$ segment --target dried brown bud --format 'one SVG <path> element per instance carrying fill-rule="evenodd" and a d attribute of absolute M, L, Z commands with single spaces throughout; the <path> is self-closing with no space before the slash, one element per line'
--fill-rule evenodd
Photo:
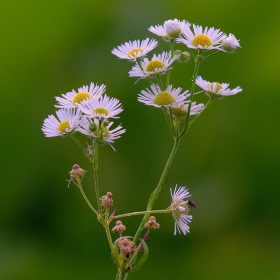
<path fill-rule="evenodd" d="M 113 206 L 113 201 L 112 196 L 113 196 L 111 192 L 106 192 L 108 193 L 104 196 L 103 196 L 100 198 L 102 205 L 106 207 L 107 208 L 109 208 L 112 204 Z"/>
<path fill-rule="evenodd" d="M 156 222 L 156 218 L 153 216 L 152 215 L 149 219 L 149 220 L 145 225 L 146 228 L 151 228 L 158 229 L 160 226 L 160 224 Z"/>
<path fill-rule="evenodd" d="M 72 170 L 70 172 L 70 176 L 74 178 L 77 178 L 84 175 L 86 171 L 84 169 L 80 168 L 81 167 L 77 164 L 74 164 Z"/>
<path fill-rule="evenodd" d="M 125 239 L 120 240 L 119 243 L 119 248 L 121 253 L 123 257 L 124 258 L 128 258 L 130 254 L 136 250 L 136 247 L 134 242 L 129 240 L 125 238 Z"/>
<path fill-rule="evenodd" d="M 112 227 L 112 232 L 115 232 L 116 231 L 120 233 L 120 237 L 122 234 L 126 229 L 126 228 L 122 223 L 121 221 L 117 221 L 116 224 L 116 225 L 113 229 Z"/>

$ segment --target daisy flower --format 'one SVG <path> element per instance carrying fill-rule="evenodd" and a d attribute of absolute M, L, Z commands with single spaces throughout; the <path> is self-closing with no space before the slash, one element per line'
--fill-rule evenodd
<path fill-rule="evenodd" d="M 86 117 L 99 119 L 118 118 L 118 116 L 116 116 L 124 110 L 121 108 L 121 104 L 118 99 L 114 98 L 111 98 L 106 95 L 105 95 L 98 99 L 94 98 L 92 98 L 84 101 L 80 104 L 78 104 L 78 106 L 85 115 Z"/>
<path fill-rule="evenodd" d="M 178 55 L 171 57 L 171 52 L 163 52 L 162 54 L 156 55 L 154 54 L 151 60 L 150 61 L 146 58 L 145 57 L 141 63 L 141 68 L 137 63 L 129 72 L 129 77 L 136 77 L 145 78 L 150 76 L 154 76 L 163 74 L 168 70 L 169 70 L 171 65 L 178 57 Z"/>
<path fill-rule="evenodd" d="M 186 27 L 184 26 L 190 26 L 190 24 L 184 20 L 182 21 L 180 21 L 176 19 L 172 20 L 168 20 L 164 22 L 163 26 L 161 25 L 156 25 L 155 27 L 151 26 L 148 30 L 153 33 L 157 35 L 162 37 L 166 42 L 170 42 L 170 41 L 175 39 L 180 36 L 182 29 Z"/>
<path fill-rule="evenodd" d="M 96 85 L 93 83 L 91 83 L 90 86 L 83 86 L 79 88 L 77 93 L 74 89 L 72 91 L 65 94 L 62 94 L 62 97 L 55 97 L 55 98 L 59 104 L 54 107 L 61 108 L 73 108 L 77 107 L 80 103 L 91 98 L 100 98 L 105 91 L 107 87 L 103 84 L 100 86 Z"/>
<path fill-rule="evenodd" d="M 54 115 L 49 115 L 44 121 L 43 125 L 42 130 L 46 137 L 65 136 L 71 133 L 76 130 L 76 129 L 80 124 L 81 113 L 79 109 L 61 109 L 57 111 L 56 110 L 57 119 Z"/>
<path fill-rule="evenodd" d="M 151 39 L 147 38 L 141 42 L 138 40 L 130 41 L 115 48 L 110 52 L 115 55 L 121 59 L 127 59 L 125 60 L 135 61 L 145 56 L 145 55 L 156 47 L 158 43 L 155 39 Z"/>
<path fill-rule="evenodd" d="M 182 32 L 183 38 L 180 38 L 176 39 L 177 42 L 185 44 L 188 48 L 205 50 L 220 49 L 222 40 L 226 38 L 226 35 L 218 29 L 216 29 L 212 27 L 208 29 L 208 27 L 206 27 L 203 32 L 203 30 L 201 26 L 197 26 L 193 24 L 193 28 L 194 32 L 191 30 L 189 26 L 185 26 L 184 30 Z"/>
<path fill-rule="evenodd" d="M 173 116 L 177 118 L 182 118 L 186 117 L 188 110 L 189 106 L 189 102 L 188 104 L 182 103 L 179 103 L 172 105 L 171 110 Z M 196 104 L 196 102 L 192 102 L 191 106 L 190 115 L 195 115 L 197 114 L 204 109 L 204 104 L 200 103 L 201 104 Z"/>
<path fill-rule="evenodd" d="M 190 232 L 190 228 L 187 224 L 191 222 L 193 216 L 189 215 L 188 216 L 189 209 L 188 204 L 188 200 L 183 200 L 186 198 L 190 196 L 191 196 L 186 188 L 187 187 L 179 187 L 177 191 L 177 186 L 176 186 L 173 193 L 172 194 L 172 189 L 170 189 L 171 196 L 172 198 L 172 202 L 168 209 L 171 209 L 178 212 L 173 213 L 172 215 L 175 221 L 174 232 L 174 234 L 176 234 L 178 230 L 178 233 L 181 234 L 181 232 L 185 235 Z"/>
<path fill-rule="evenodd" d="M 162 107 L 166 107 L 170 106 L 174 104 L 181 103 L 189 96 L 188 91 L 188 90 L 181 94 L 179 93 L 183 90 L 180 88 L 176 88 L 172 89 L 172 85 L 169 85 L 165 91 L 162 91 L 158 85 L 154 84 L 151 85 L 151 90 L 147 89 L 146 90 L 142 90 L 140 94 L 138 96 L 138 101 L 143 103 L 147 105 L 153 106 L 158 108 Z"/>
<path fill-rule="evenodd" d="M 242 91 L 242 87 L 241 89 L 239 86 L 232 90 L 228 88 L 229 84 L 225 83 L 221 83 L 221 84 L 217 82 L 213 82 L 211 83 L 205 80 L 203 80 L 201 76 L 198 76 L 196 79 L 196 84 L 204 90 L 205 90 L 205 94 L 213 98 L 224 98 L 222 97 L 233 95 L 238 93 Z"/>
<path fill-rule="evenodd" d="M 222 41 L 222 49 L 225 51 L 229 52 L 233 52 L 239 47 L 241 47 L 239 43 L 239 39 L 238 41 L 235 36 L 233 34 L 229 34 L 229 36 Z"/>
<path fill-rule="evenodd" d="M 110 129 L 113 124 L 113 122 L 109 122 L 109 123 L 106 127 L 103 123 L 101 126 L 103 139 L 107 142 L 113 143 L 116 139 L 120 138 L 122 134 L 126 132 L 126 130 L 120 125 L 113 129 Z M 98 135 L 97 131 L 99 130 L 99 121 L 97 120 L 93 121 L 96 126 L 96 130 L 94 132 L 90 127 L 91 123 L 90 122 L 86 120 L 86 122 L 83 122 L 76 130 L 83 134 L 93 138 L 94 139 L 98 137 L 97 135 Z"/>

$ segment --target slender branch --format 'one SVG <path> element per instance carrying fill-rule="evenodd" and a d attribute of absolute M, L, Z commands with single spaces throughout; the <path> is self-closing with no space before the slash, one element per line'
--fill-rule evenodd
<path fill-rule="evenodd" d="M 174 210 L 167 209 L 163 210 L 153 210 L 147 211 L 149 210 L 136 212 L 129 213 L 118 215 L 113 217 L 112 220 L 114 219 L 118 219 L 121 218 L 134 216 L 148 214 L 161 214 L 170 213 L 174 213 Z"/>
<path fill-rule="evenodd" d="M 148 202 L 147 211 L 151 211 L 154 204 L 160 192 L 166 176 L 168 172 L 170 166 L 172 162 L 178 148 L 180 142 L 180 138 L 176 137 L 174 139 L 174 144 L 171 152 L 169 157 L 167 161 L 164 169 L 160 179 L 156 188 L 151 194 Z M 149 213 L 146 213 L 143 218 L 139 227 L 134 237 L 134 242 L 135 244 L 140 234 L 143 229 L 146 222 L 147 222 L 150 215 Z"/>
<path fill-rule="evenodd" d="M 81 181 L 79 177 L 76 178 L 78 185 L 79 189 L 83 197 L 90 208 L 96 215 L 98 215 L 97 211 L 96 211 L 88 199 L 86 195 L 83 190 L 81 183 Z"/>

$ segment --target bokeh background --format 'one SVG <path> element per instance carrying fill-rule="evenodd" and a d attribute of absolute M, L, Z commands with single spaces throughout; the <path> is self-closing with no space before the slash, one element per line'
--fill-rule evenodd
<path fill-rule="evenodd" d="M 100 185 L 102 195 L 110 190 L 114 195 L 114 203 L 119 213 L 144 210 L 148 197 L 158 180 L 172 145 L 172 140 L 161 111 L 136 102 L 137 93 L 148 85 L 127 76 L 132 64 L 118 59 L 110 53 L 113 48 L 129 40 L 151 38 L 157 38 L 160 42 L 157 54 L 168 45 L 147 30 L 152 25 L 162 24 L 165 20 L 179 18 L 204 26 L 214 26 L 241 39 L 242 48 L 230 55 L 224 54 L 208 60 L 201 65 L 199 72 L 206 80 L 230 83 L 231 87 L 242 86 L 243 92 L 213 103 L 195 124 L 183 140 L 166 180 L 161 195 L 154 208 L 166 208 L 170 202 L 169 188 L 176 184 L 187 186 L 198 207 L 192 211 L 191 233 L 186 236 L 173 235 L 173 222 L 171 216 L 157 216 L 161 229 L 152 233 L 148 241 L 150 252 L 149 260 L 140 271 L 130 275 L 130 279 L 240 279 L 280 279 L 280 233 L 279 184 L 280 178 L 279 155 L 279 106 L 280 102 L 279 61 L 279 20 L 280 2 L 247 0 L 225 1 L 219 0 L 173 1 L 159 0 L 126 1 L 66 0 L 62 1 L 2 0 L 0 4 L 1 55 L 1 146 L 0 245 L 0 279 L 6 280 L 61 279 L 114 279 L 116 272 L 104 232 L 74 185 L 67 188 L 68 173 L 75 162 L 88 171 L 83 183 L 88 197 L 94 202 L 91 167 L 73 142 L 67 138 L 45 138 L 41 130 L 43 120 L 50 114 L 54 114 L 54 97 L 91 82 L 107 84 L 107 93 L 121 100 L 124 108 L 120 121 L 127 130 L 126 134 L 115 143 L 116 153 L 108 145 L 100 154 Z M 193 63 L 178 67 L 178 72 L 172 76 L 174 86 L 189 88 Z M 128 235 L 133 235 L 140 221 L 139 217 L 124 220 Z"/>

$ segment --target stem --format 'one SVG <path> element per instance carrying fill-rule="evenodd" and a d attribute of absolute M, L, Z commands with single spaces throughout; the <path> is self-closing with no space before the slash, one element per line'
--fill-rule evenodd
<path fill-rule="evenodd" d="M 170 43 L 171 57 L 171 58 L 173 57 L 174 49 L 174 40 L 171 40 Z M 166 88 L 168 87 L 170 79 L 171 72 L 171 68 L 170 71 L 169 69 L 167 73 L 166 84 Z"/>
<path fill-rule="evenodd" d="M 120 270 L 118 270 L 118 272 L 116 276 L 116 280 L 126 280 L 128 276 L 128 274 L 126 273 L 124 273 Z"/>
<path fill-rule="evenodd" d="M 193 120 L 189 123 L 188 128 L 191 127 L 191 126 L 202 113 L 203 112 L 204 112 L 209 105 L 210 105 L 213 100 L 213 98 L 210 98 L 204 108 L 200 113 L 195 116 L 195 118 L 193 118 Z"/>
<path fill-rule="evenodd" d="M 99 146 L 94 141 L 93 145 L 94 147 L 93 162 L 93 166 L 94 184 L 95 190 L 97 203 L 98 207 L 98 211 L 102 222 L 104 221 L 104 216 L 103 218 L 102 212 L 100 200 L 99 190 L 98 183 L 98 150 Z"/>
<path fill-rule="evenodd" d="M 103 222 L 104 227 L 106 232 L 107 237 L 110 247 L 110 248 L 113 253 L 114 247 L 113 242 L 112 240 L 110 231 L 108 222 L 107 221 L 107 220 Z"/>
<path fill-rule="evenodd" d="M 71 139 L 80 147 L 83 153 L 87 159 L 91 162 L 91 161 L 86 152 L 85 151 L 85 150 L 82 145 L 79 141 L 79 140 L 75 138 L 73 134 L 70 134 Z"/>
<path fill-rule="evenodd" d="M 180 138 L 176 137 L 174 139 L 174 143 L 173 147 L 162 174 L 157 186 L 150 196 L 147 208 L 147 211 L 151 211 L 154 204 L 160 192 L 166 176 L 168 172 L 170 166 L 172 162 L 178 148 L 178 146 L 180 142 Z M 149 213 L 146 213 L 143 218 L 141 223 L 134 237 L 134 242 L 135 244 L 137 240 L 146 222 L 147 222 L 150 215 Z"/>
<path fill-rule="evenodd" d="M 90 208 L 97 216 L 98 214 L 97 212 L 89 201 L 83 190 L 81 183 L 81 181 L 79 177 L 76 178 L 78 185 L 78 186 L 83 197 Z"/>
<path fill-rule="evenodd" d="M 115 219 L 117 219 L 127 217 L 139 215 L 150 214 L 161 214 L 170 213 L 174 213 L 174 211 L 169 209 L 164 209 L 166 210 L 159 210 L 141 211 L 129 213 L 118 215 L 113 217 L 112 220 Z"/>
<path fill-rule="evenodd" d="M 223 51 L 218 51 L 216 52 L 211 54 L 207 56 L 206 56 L 203 58 L 204 60 L 208 58 L 218 54 L 222 52 Z"/>
<path fill-rule="evenodd" d="M 195 65 L 193 75 L 192 85 L 191 87 L 190 102 L 188 108 L 188 110 L 186 118 L 185 126 L 182 132 L 181 133 L 181 137 L 185 134 L 189 126 L 189 120 L 191 109 L 191 107 L 193 99 L 195 87 L 195 82 L 198 71 L 199 65 L 200 62 L 199 62 L 196 57 L 195 61 Z M 197 56 L 201 54 L 200 53 L 199 51 Z"/>

